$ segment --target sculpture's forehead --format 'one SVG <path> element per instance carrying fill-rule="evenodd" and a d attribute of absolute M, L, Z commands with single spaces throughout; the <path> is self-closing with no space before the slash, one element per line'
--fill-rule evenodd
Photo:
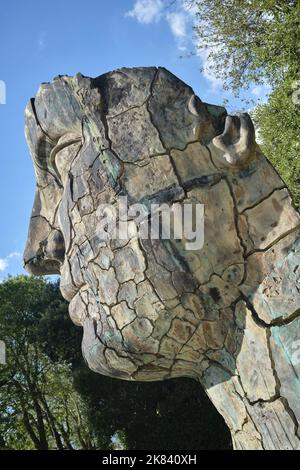
<path fill-rule="evenodd" d="M 82 110 L 72 87 L 72 79 L 69 77 L 59 77 L 50 83 L 42 84 L 39 89 L 35 98 L 30 100 L 25 111 L 25 134 L 33 158 L 35 162 L 43 162 L 61 137 L 65 134 L 71 132 L 81 134 Z"/>
<path fill-rule="evenodd" d="M 58 140 L 64 133 L 72 131 L 80 130 L 80 124 L 82 117 L 82 110 L 74 92 L 74 88 L 72 86 L 72 79 L 68 77 L 55 78 L 52 83 L 41 85 L 34 101 L 34 105 L 36 116 L 35 116 L 43 131 L 54 141 Z"/>
<path fill-rule="evenodd" d="M 25 134 L 36 171 L 38 183 L 43 184 L 42 180 L 47 177 L 42 170 L 49 170 L 49 160 L 52 151 L 61 137 L 70 133 L 80 136 L 81 130 L 82 112 L 71 87 L 71 80 L 67 77 L 54 79 L 53 82 L 41 85 L 35 98 L 30 100 L 25 111 Z"/>
<path fill-rule="evenodd" d="M 146 67 L 142 68 L 125 68 L 104 74 L 94 79 L 87 78 L 79 74 L 73 77 L 63 76 L 56 77 L 51 83 L 45 83 L 41 85 L 34 100 L 28 105 L 26 113 L 26 128 L 30 128 L 36 122 L 52 140 L 57 140 L 63 133 L 77 130 L 85 112 L 85 105 L 94 107 L 94 113 L 97 109 L 97 104 L 101 104 L 101 112 L 104 112 L 108 119 L 135 108 L 141 107 L 149 102 L 148 111 L 157 117 L 160 121 L 161 130 L 167 132 L 168 123 L 171 123 L 173 114 L 184 114 L 184 110 L 188 107 L 189 101 L 194 94 L 190 87 L 164 68 Z M 224 114 L 224 109 L 217 106 L 207 108 L 198 98 L 198 105 L 201 119 L 212 119 L 219 114 Z M 94 90 L 98 89 L 98 99 L 102 103 L 97 103 L 97 95 L 93 94 L 92 100 L 86 100 L 86 96 Z M 192 113 L 185 115 L 186 125 L 196 120 Z"/>
<path fill-rule="evenodd" d="M 79 74 L 73 77 L 63 76 L 55 78 L 52 82 L 41 85 L 35 98 L 31 100 L 26 109 L 26 136 L 39 179 L 40 169 L 52 172 L 49 157 L 53 149 L 67 134 L 80 138 L 84 128 L 89 134 L 90 140 L 95 142 L 88 151 L 98 152 L 110 148 L 118 159 L 126 163 L 138 163 L 153 156 L 169 153 L 173 149 L 183 150 L 191 142 L 202 138 L 207 144 L 218 132 L 218 126 L 227 112 L 223 108 L 204 104 L 194 94 L 191 88 L 171 73 L 162 68 L 148 67 L 129 69 L 125 68 L 110 72 L 93 79 L 85 77 Z"/>
<path fill-rule="evenodd" d="M 36 127 L 40 127 L 51 140 L 56 141 L 66 132 L 78 130 L 83 117 L 85 113 L 82 107 L 86 94 L 97 88 L 102 109 L 109 118 L 117 115 L 133 108 L 140 107 L 144 104 L 151 94 L 151 86 L 158 69 L 151 67 L 144 68 L 122 69 L 104 74 L 94 79 L 90 79 L 79 75 L 74 77 L 62 76 L 56 77 L 51 83 L 42 83 L 34 99 L 31 100 L 26 109 L 26 130 L 32 133 L 31 137 L 32 141 L 37 140 Z M 165 94 L 173 84 L 174 97 L 179 84 L 185 89 L 190 88 L 167 71 L 162 78 L 166 83 L 166 77 L 171 76 L 173 79 L 169 86 L 165 86 Z M 93 105 L 97 105 L 94 94 Z"/>

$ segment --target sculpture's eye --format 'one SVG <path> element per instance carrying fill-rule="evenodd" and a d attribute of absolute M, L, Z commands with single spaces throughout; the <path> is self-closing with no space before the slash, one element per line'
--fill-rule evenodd
<path fill-rule="evenodd" d="M 81 148 L 82 144 L 81 138 L 74 138 L 70 139 L 70 136 L 65 136 L 61 138 L 50 154 L 50 164 L 60 182 L 63 183 L 73 161 L 76 157 Z"/>
<path fill-rule="evenodd" d="M 69 145 L 60 150 L 56 153 L 55 160 L 55 165 L 60 178 L 63 182 L 64 176 L 68 171 L 70 168 L 72 162 L 78 153 L 81 147 L 81 143 L 77 142 Z"/>

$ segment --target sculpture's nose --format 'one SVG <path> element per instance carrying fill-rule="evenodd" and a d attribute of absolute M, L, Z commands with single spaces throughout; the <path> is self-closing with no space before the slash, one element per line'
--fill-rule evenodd
<path fill-rule="evenodd" d="M 35 230 L 40 221 L 34 220 L 33 225 L 31 222 L 30 226 L 28 239 L 24 253 L 24 268 L 30 273 L 34 275 L 39 275 L 60 274 L 60 267 L 63 262 L 65 250 L 63 238 L 61 232 L 57 230 L 53 230 L 46 238 L 42 237 L 41 241 L 39 238 L 40 232 L 35 233 Z"/>
<path fill-rule="evenodd" d="M 61 231 L 52 227 L 45 217 L 40 214 L 40 199 L 37 191 L 36 195 L 31 218 L 26 246 L 23 257 L 25 270 L 34 275 L 39 275 L 60 274 L 60 267 L 64 260 L 65 250 L 64 240 Z"/>

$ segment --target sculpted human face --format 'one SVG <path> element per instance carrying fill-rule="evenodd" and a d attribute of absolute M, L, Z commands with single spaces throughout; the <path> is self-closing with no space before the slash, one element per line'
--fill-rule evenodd
<path fill-rule="evenodd" d="M 83 327 L 83 354 L 92 369 L 103 374 L 131 380 L 155 380 L 179 376 L 199 377 L 214 362 L 227 360 L 229 370 L 242 336 L 241 322 L 237 322 L 233 313 L 243 296 L 252 295 L 257 286 L 245 270 L 246 258 L 257 251 L 265 249 L 287 229 L 280 222 L 280 213 L 285 211 L 288 195 L 281 180 L 260 152 L 255 142 L 253 124 L 248 116 L 226 117 L 225 109 L 201 103 L 190 88 L 164 69 L 142 68 L 116 71 L 92 80 L 81 76 L 56 78 L 51 84 L 44 84 L 26 109 L 26 135 L 36 169 L 37 191 L 24 258 L 26 268 L 34 274 L 60 274 L 62 295 L 70 302 L 69 312 L 74 323 Z M 120 198 L 128 197 L 128 204 L 141 203 L 147 213 L 152 203 L 204 204 L 205 244 L 196 250 L 186 250 L 186 240 L 141 239 L 136 232 L 134 219 L 129 222 L 130 236 L 125 241 L 99 232 L 104 206 L 117 208 Z M 271 214 L 263 218 L 257 204 L 274 191 Z M 299 221 L 291 209 L 287 214 L 291 228 Z"/>

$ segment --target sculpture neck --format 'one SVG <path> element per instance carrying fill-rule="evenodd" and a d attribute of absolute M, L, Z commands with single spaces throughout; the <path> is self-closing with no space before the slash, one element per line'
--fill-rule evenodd
<path fill-rule="evenodd" d="M 210 364 L 199 379 L 206 392 L 217 409 L 224 418 L 231 432 L 235 449 L 265 449 L 269 450 L 286 449 L 300 449 L 300 434 L 299 430 L 300 416 L 299 402 L 300 380 L 300 341 L 295 339 L 299 337 L 300 321 L 299 316 L 286 323 L 275 326 L 264 324 L 256 319 L 243 301 L 236 305 L 235 314 L 237 323 L 243 327 L 243 333 L 235 355 L 230 356 L 234 363 L 234 371 L 228 367 L 229 362 L 224 350 L 220 352 L 219 361 Z"/>

